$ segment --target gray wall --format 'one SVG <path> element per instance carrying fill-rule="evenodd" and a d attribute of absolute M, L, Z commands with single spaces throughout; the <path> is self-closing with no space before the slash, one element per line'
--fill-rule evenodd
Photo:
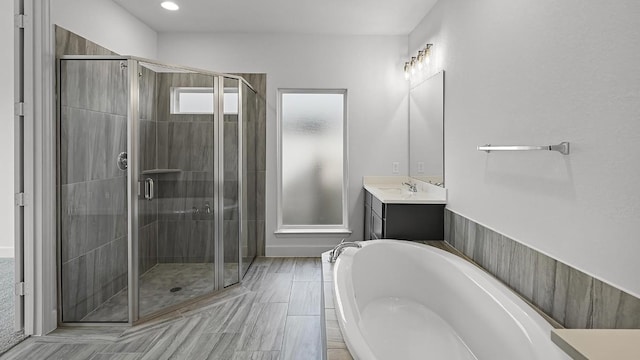
<path fill-rule="evenodd" d="M 485 224 L 528 246 L 640 297 L 640 262 L 637 255 L 640 251 L 640 190 L 640 153 L 638 149 L 640 89 L 640 2 L 631 0 L 611 1 L 528 1 L 524 2 L 448 0 L 438 2 L 409 36 L 409 54 L 415 54 L 425 43 L 433 43 L 431 61 L 425 72 L 445 70 L 445 174 L 449 209 L 479 223 Z M 552 152 L 507 152 L 487 154 L 476 150 L 476 146 L 486 144 L 554 144 L 562 141 L 571 141 L 571 155 L 565 156 Z M 584 50 L 594 44 L 607 44 L 585 56 Z"/>

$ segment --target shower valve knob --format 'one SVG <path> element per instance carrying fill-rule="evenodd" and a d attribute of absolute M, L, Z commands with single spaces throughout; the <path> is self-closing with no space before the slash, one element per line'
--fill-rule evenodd
<path fill-rule="evenodd" d="M 117 160 L 117 165 L 119 169 L 123 171 L 127 170 L 128 167 L 127 152 L 122 152 L 118 155 Z"/>

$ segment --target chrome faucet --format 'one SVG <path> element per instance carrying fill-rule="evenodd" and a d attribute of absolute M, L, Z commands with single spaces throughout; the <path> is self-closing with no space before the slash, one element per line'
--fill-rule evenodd
<path fill-rule="evenodd" d="M 417 192 L 417 186 L 414 182 L 413 184 L 409 182 L 404 182 L 401 184 L 406 185 L 409 187 L 409 191 L 412 192 Z"/>
<path fill-rule="evenodd" d="M 360 243 L 354 242 L 345 242 L 343 238 L 342 241 L 337 245 L 336 245 L 330 253 L 329 261 L 330 263 L 334 263 L 345 248 L 350 247 L 360 248 L 362 247 Z"/>

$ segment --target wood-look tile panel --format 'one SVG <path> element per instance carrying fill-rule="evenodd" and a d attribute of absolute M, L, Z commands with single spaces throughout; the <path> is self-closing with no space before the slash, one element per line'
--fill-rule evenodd
<path fill-rule="evenodd" d="M 309 258 L 297 258 L 295 263 L 294 276 L 293 281 L 321 281 L 321 259 L 318 257 L 311 257 Z"/>
<path fill-rule="evenodd" d="M 291 257 L 286 257 L 282 258 L 274 258 L 269 268 L 268 272 L 281 273 L 289 273 L 293 272 L 294 267 L 296 259 Z"/>
<path fill-rule="evenodd" d="M 297 360 L 301 359 L 310 360 L 320 360 L 322 356 L 321 329 L 320 316 L 287 316 L 283 348 L 281 355 L 281 360 Z"/>
<path fill-rule="evenodd" d="M 142 354 L 131 353 L 125 354 L 102 353 L 97 353 L 90 358 L 90 360 L 137 360 L 141 358 Z"/>
<path fill-rule="evenodd" d="M 294 281 L 291 291 L 291 298 L 289 303 L 288 316 L 297 315 L 312 315 L 319 316 L 321 307 L 321 289 L 322 283 L 319 281 Z"/>
<path fill-rule="evenodd" d="M 240 335 L 236 333 L 220 333 L 214 334 L 206 333 L 200 335 L 194 343 L 194 345 L 183 359 L 196 360 L 232 360 L 235 356 L 235 351 Z"/>
<path fill-rule="evenodd" d="M 279 360 L 280 351 L 236 351 L 233 360 Z"/>
<path fill-rule="evenodd" d="M 248 316 L 244 324 L 237 350 L 268 351 L 281 350 L 287 313 L 288 304 L 282 303 L 254 303 Z"/>
<path fill-rule="evenodd" d="M 234 359 L 271 360 L 285 358 L 296 359 L 315 359 L 321 353 L 322 343 L 320 336 L 320 315 L 287 316 L 289 302 L 259 302 L 263 300 L 285 299 L 287 292 L 279 290 L 269 292 L 264 288 L 278 284 L 290 289 L 296 283 L 304 290 L 312 284 L 320 291 L 321 282 L 294 281 L 296 259 L 276 258 L 272 259 L 260 258 L 249 270 L 247 288 L 242 285 L 233 287 L 217 295 L 137 326 L 109 328 L 66 328 L 55 331 L 52 335 L 27 340 L 6 354 L 4 358 L 13 359 L 113 359 L 118 360 L 151 359 Z M 317 304 L 318 312 L 321 304 L 319 291 L 315 298 L 309 298 L 310 302 Z M 301 279 L 311 273 L 299 267 Z M 300 259 L 301 264 L 308 260 Z"/>

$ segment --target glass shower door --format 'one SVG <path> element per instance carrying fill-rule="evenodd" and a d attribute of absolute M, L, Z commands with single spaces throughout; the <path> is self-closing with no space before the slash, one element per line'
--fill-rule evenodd
<path fill-rule="evenodd" d="M 141 62 L 138 68 L 139 100 L 138 134 L 139 144 L 138 149 L 140 194 L 138 200 L 138 294 L 139 314 L 141 318 L 184 302 L 211 293 L 215 290 L 214 204 L 214 121 L 215 115 L 214 76 L 192 72 Z"/>
<path fill-rule="evenodd" d="M 240 278 L 240 194 L 241 174 L 239 170 L 239 156 L 240 152 L 239 141 L 239 131 L 241 130 L 239 122 L 239 80 L 230 78 L 223 78 L 223 127 L 223 158 L 224 180 L 223 193 L 223 220 L 222 244 L 224 251 L 224 287 L 238 283 Z"/>
<path fill-rule="evenodd" d="M 59 166 L 58 181 L 60 231 L 59 236 L 59 268 L 61 321 L 66 322 L 127 322 L 129 318 L 127 296 L 128 263 L 127 172 L 120 160 L 127 150 L 128 77 L 127 60 L 61 59 L 59 71 L 58 162 Z"/>

